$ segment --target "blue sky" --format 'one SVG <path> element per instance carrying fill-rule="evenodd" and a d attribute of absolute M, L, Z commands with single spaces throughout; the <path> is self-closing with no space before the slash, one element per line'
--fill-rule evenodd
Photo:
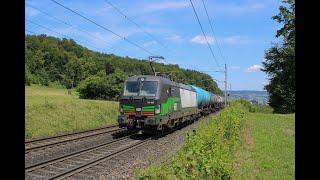
<path fill-rule="evenodd" d="M 206 72 L 216 79 L 220 88 L 224 89 L 224 74 L 216 72 L 219 68 L 212 56 L 203 36 L 193 11 L 189 0 L 108 0 L 128 17 L 133 23 L 120 14 L 104 0 L 55 0 L 58 2 L 76 11 L 144 48 L 156 55 L 165 56 L 166 63 L 177 64 L 181 67 Z M 268 82 L 267 75 L 259 70 L 264 59 L 264 51 L 277 41 L 274 34 L 282 26 L 270 18 L 278 12 L 278 8 L 281 2 L 276 0 L 204 0 L 209 15 L 212 20 L 214 31 L 213 35 L 201 0 L 192 0 L 215 56 L 222 69 L 226 62 L 228 69 L 228 80 L 231 85 L 232 90 L 263 90 L 263 86 Z M 27 0 L 26 5 L 26 34 L 46 34 L 57 37 L 70 37 L 80 44 L 92 50 L 143 59 L 147 58 L 149 54 L 143 50 L 129 43 L 107 31 L 89 22 L 56 4 L 49 0 Z M 53 32 L 35 24 L 50 28 Z M 48 17 L 45 13 L 56 18 Z M 59 19 L 67 23 L 61 23 Z M 151 38 L 147 33 L 152 34 Z"/>

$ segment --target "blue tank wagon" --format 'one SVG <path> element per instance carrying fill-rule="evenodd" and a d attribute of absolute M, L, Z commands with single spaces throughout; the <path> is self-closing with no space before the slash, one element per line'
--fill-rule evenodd
<path fill-rule="evenodd" d="M 216 95 L 201 88 L 193 85 L 188 85 L 190 86 L 196 91 L 197 97 L 198 108 L 201 109 L 202 109 L 203 114 L 208 114 L 212 112 L 216 109 L 217 101 L 217 97 Z"/>

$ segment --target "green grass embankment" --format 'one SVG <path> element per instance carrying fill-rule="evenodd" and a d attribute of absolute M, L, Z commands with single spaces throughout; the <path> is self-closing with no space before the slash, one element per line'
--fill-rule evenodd
<path fill-rule="evenodd" d="M 294 179 L 295 163 L 295 120 L 294 114 L 289 114 L 285 115 L 277 114 L 249 113 L 246 119 L 244 128 L 242 132 L 242 142 L 236 154 L 237 158 L 235 164 L 235 170 L 233 179 Z"/>
<path fill-rule="evenodd" d="M 222 111 L 221 116 L 215 117 L 208 123 L 201 123 L 195 134 L 189 132 L 187 135 L 187 140 L 184 146 L 172 157 L 160 164 L 153 164 L 147 168 L 137 171 L 136 175 L 138 179 L 294 179 L 294 114 L 285 115 L 275 114 L 271 114 L 271 109 L 266 107 L 255 107 L 245 102 L 238 101 Z"/>
<path fill-rule="evenodd" d="M 214 117 L 208 123 L 204 122 L 201 122 L 196 132 L 197 133 L 188 133 L 186 143 L 178 152 L 177 154 L 162 164 L 160 165 L 152 165 L 148 168 L 137 173 L 138 179 L 213 179 L 230 178 L 233 170 L 233 166 L 235 150 L 240 135 L 243 119 L 247 113 L 244 107 L 241 103 L 234 103 L 232 106 L 223 110 L 220 116 Z"/>
<path fill-rule="evenodd" d="M 99 100 L 89 100 L 79 99 L 77 93 L 73 90 L 72 95 L 68 95 L 68 91 L 65 89 L 59 89 L 33 85 L 25 87 L 25 135 L 27 139 L 32 138 L 37 138 L 78 131 L 101 127 L 112 124 L 116 124 L 118 112 L 118 102 Z"/>

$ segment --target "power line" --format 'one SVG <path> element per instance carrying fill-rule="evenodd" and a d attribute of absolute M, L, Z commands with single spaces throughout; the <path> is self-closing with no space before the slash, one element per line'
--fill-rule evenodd
<path fill-rule="evenodd" d="M 107 3 L 113 8 L 126 19 L 135 25 L 143 32 L 149 36 L 149 37 L 157 42 L 164 48 L 172 52 L 173 52 L 172 49 L 169 48 L 163 43 L 150 33 L 142 28 L 139 24 L 134 21 L 113 4 L 108 0 L 105 0 L 106 2 Z M 169 64 L 164 58 L 163 61 Z"/>
<path fill-rule="evenodd" d="M 191 4 L 196 17 L 199 24 L 202 32 L 205 38 L 207 44 L 214 59 L 218 67 L 221 69 L 220 65 L 219 65 L 218 61 L 217 61 L 212 49 L 211 46 L 208 41 L 206 35 L 204 31 L 201 23 L 198 16 L 196 11 L 192 2 L 192 0 L 190 0 L 190 2 Z"/>
<path fill-rule="evenodd" d="M 145 33 L 151 38 L 156 41 L 163 47 L 167 49 L 169 48 L 166 46 L 151 34 L 143 29 L 140 25 L 135 22 L 125 14 L 118 8 L 109 1 L 107 0 L 105 0 L 106 2 L 107 3 L 112 7 L 120 14 L 126 18 L 124 19 L 126 19 L 137 26 L 139 29 Z"/>
<path fill-rule="evenodd" d="M 221 51 L 218 40 L 219 39 L 215 38 L 215 33 L 214 32 L 212 23 L 210 18 L 209 17 L 206 6 L 205 5 L 204 0 L 202 0 L 202 3 L 204 7 L 207 17 L 207 18 L 209 22 L 210 26 L 213 36 L 217 43 L 217 45 L 220 55 L 225 61 L 226 63 L 226 60 L 222 54 Z"/>
<path fill-rule="evenodd" d="M 85 33 L 91 37 L 92 37 L 98 40 L 98 39 L 101 40 L 105 41 L 105 40 L 99 37 L 99 38 L 87 31 L 73 25 L 56 17 L 52 15 L 48 14 L 48 13 L 41 10 L 40 9 L 28 4 L 26 5 L 40 12 L 53 19 L 54 19 L 59 22 L 71 27 L 76 29 L 84 33 Z M 115 50 L 115 48 L 110 45 L 107 47 L 113 50 Z"/>
<path fill-rule="evenodd" d="M 51 0 L 51 1 L 60 6 L 79 16 L 88 21 L 105 30 L 113 34 L 121 39 L 122 39 L 135 46 L 151 55 L 155 55 L 143 47 L 131 41 L 125 37 L 124 37 L 109 29 L 99 24 L 91 19 L 90 19 L 87 17 L 86 17 L 78 12 L 65 6 L 54 0 Z"/>
<path fill-rule="evenodd" d="M 26 19 L 26 21 L 33 24 L 38 26 L 42 28 L 50 31 L 54 33 L 59 34 L 59 35 L 69 39 L 74 39 L 68 36 L 53 30 L 50 28 L 39 24 L 33 21 L 29 20 Z M 94 46 L 88 44 L 80 41 L 79 40 L 75 40 L 73 41 L 77 41 L 84 44 L 87 44 L 87 45 L 99 50 L 99 51 L 103 52 L 101 49 Z"/>

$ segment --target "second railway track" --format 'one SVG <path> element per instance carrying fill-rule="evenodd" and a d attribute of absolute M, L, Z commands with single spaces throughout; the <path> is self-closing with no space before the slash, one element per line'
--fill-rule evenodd
<path fill-rule="evenodd" d="M 91 167 L 100 162 L 137 147 L 151 140 L 152 137 L 134 139 L 130 135 L 99 145 L 75 152 L 59 157 L 42 162 L 29 166 L 25 168 L 26 179 L 58 179 L 70 176 L 78 172 Z"/>
<path fill-rule="evenodd" d="M 183 124 L 179 126 L 165 132 L 152 136 L 147 136 L 138 134 L 128 135 L 124 137 L 113 140 L 99 145 L 74 152 L 58 157 L 25 167 L 25 179 L 62 179 L 67 178 L 97 165 L 100 163 L 118 156 L 138 147 L 145 144 L 153 139 L 157 139 L 174 131 L 184 127 L 188 124 Z"/>
<path fill-rule="evenodd" d="M 29 140 L 25 142 L 25 153 L 32 151 L 62 144 L 72 141 L 82 140 L 83 139 L 87 138 L 101 135 L 109 133 L 119 132 L 123 130 L 117 127 L 117 125 L 113 125 L 105 127 L 96 129 L 94 129 L 80 132 L 67 134 L 56 136 L 44 138 L 39 139 Z"/>

